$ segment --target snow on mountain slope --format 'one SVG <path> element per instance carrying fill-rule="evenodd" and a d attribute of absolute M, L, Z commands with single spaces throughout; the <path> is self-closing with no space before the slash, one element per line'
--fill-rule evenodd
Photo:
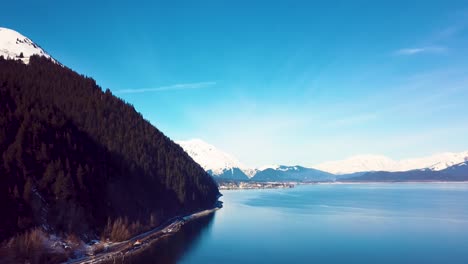
<path fill-rule="evenodd" d="M 192 158 L 196 162 L 202 166 L 205 170 L 209 172 L 214 176 L 219 176 L 226 175 L 226 171 L 228 173 L 234 174 L 236 169 L 240 170 L 244 174 L 249 177 L 252 177 L 256 170 L 248 169 L 241 163 L 237 159 L 209 144 L 200 139 L 193 139 L 186 141 L 176 141 L 176 143 L 180 145 Z"/>
<path fill-rule="evenodd" d="M 297 181 L 305 180 L 309 181 L 314 180 L 332 180 L 338 177 L 354 174 L 353 176 L 358 176 L 360 172 L 384 171 L 389 172 L 400 172 L 421 169 L 426 169 L 432 171 L 440 171 L 457 164 L 468 162 L 468 151 L 457 153 L 442 153 L 420 158 L 415 158 L 396 161 L 385 156 L 379 155 L 359 155 L 343 160 L 326 162 L 310 168 L 298 166 L 270 165 L 257 168 L 247 168 L 235 158 L 211 145 L 199 139 L 194 139 L 187 141 L 180 141 L 176 142 L 198 163 L 208 172 L 212 175 L 226 178 L 240 180 L 250 178 L 254 180 L 299 180 Z M 336 174 L 337 176 L 328 173 Z"/>
<path fill-rule="evenodd" d="M 326 162 L 315 166 L 314 167 L 321 170 L 336 174 L 345 174 L 363 171 L 376 171 L 387 170 L 388 168 L 392 168 L 396 166 L 395 161 L 387 157 L 379 155 L 357 155 L 344 160 Z"/>
<path fill-rule="evenodd" d="M 264 167 L 256 173 L 252 179 L 255 181 L 298 181 L 302 182 L 307 181 L 332 181 L 336 179 L 335 175 L 325 172 L 311 168 L 308 168 L 296 165 L 296 166 L 275 165 L 273 166 L 268 166 Z"/>
<path fill-rule="evenodd" d="M 0 27 L 0 56 L 2 56 L 6 59 L 20 59 L 27 64 L 31 56 L 36 54 L 42 56 L 53 59 L 50 55 L 46 53 L 43 49 L 28 38 L 17 32 L 13 30 L 6 28 Z M 21 54 L 23 55 L 21 58 Z"/>
<path fill-rule="evenodd" d="M 327 162 L 315 166 L 315 168 L 335 174 L 344 174 L 368 171 L 386 171 L 393 172 L 427 168 L 435 171 L 439 171 L 447 168 L 451 166 L 468 160 L 468 151 L 464 152 L 458 153 L 450 153 L 450 152 L 431 155 L 427 157 L 408 159 L 396 161 L 384 156 L 378 155 L 362 155 L 356 156 L 343 160 Z"/>
<path fill-rule="evenodd" d="M 426 168 L 437 171 L 443 170 L 454 165 L 464 162 L 468 161 L 468 151 L 464 151 L 466 152 L 454 153 L 448 153 L 450 152 L 437 154 L 424 158 L 408 160 L 411 162 L 415 164 L 432 164 Z"/>

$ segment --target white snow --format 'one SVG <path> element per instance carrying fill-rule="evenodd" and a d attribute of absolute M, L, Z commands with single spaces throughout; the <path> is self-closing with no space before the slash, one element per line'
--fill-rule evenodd
<path fill-rule="evenodd" d="M 344 160 L 333 161 L 327 162 L 314 166 L 314 168 L 336 174 L 343 174 L 368 171 L 405 171 L 417 169 L 429 169 L 437 171 L 441 170 L 468 160 L 468 151 L 456 153 L 447 152 L 432 155 L 426 157 L 401 160 L 394 160 L 382 155 L 362 155 L 354 156 Z"/>
<path fill-rule="evenodd" d="M 267 169 L 271 169 L 276 170 L 280 168 L 281 166 L 282 165 L 274 164 L 272 165 L 266 165 L 258 168 L 259 171 L 262 171 Z"/>
<path fill-rule="evenodd" d="M 21 59 L 24 63 L 28 64 L 31 56 L 36 54 L 42 56 L 53 59 L 49 54 L 48 54 L 40 47 L 31 40 L 30 39 L 15 31 L 7 28 L 0 27 L 0 56 L 2 56 L 6 59 Z M 19 58 L 21 53 L 23 53 L 23 58 Z"/>
<path fill-rule="evenodd" d="M 450 152 L 435 154 L 427 157 L 398 160 L 394 160 L 388 157 L 381 155 L 362 155 L 354 156 L 344 160 L 326 162 L 312 167 L 316 169 L 335 174 L 345 174 L 358 172 L 375 171 L 405 171 L 419 169 L 428 169 L 437 171 L 468 161 L 468 151 L 457 153 Z M 211 170 L 213 175 L 219 175 L 226 171 L 237 168 L 244 172 L 248 177 L 253 177 L 257 172 L 269 169 L 284 171 L 298 170 L 298 166 L 269 165 L 257 168 L 247 168 L 238 160 L 234 157 L 199 139 L 194 139 L 186 141 L 178 141 L 176 142 L 198 163 L 207 171 Z"/>
<path fill-rule="evenodd" d="M 267 169 L 271 169 L 279 171 L 283 171 L 284 172 L 293 170 L 295 171 L 299 170 L 298 166 L 292 166 L 280 165 L 274 164 L 276 165 L 271 165 L 263 166 L 255 170 L 260 171 L 262 171 Z"/>
<path fill-rule="evenodd" d="M 234 157 L 222 151 L 200 139 L 194 139 L 186 141 L 176 141 L 176 143 L 180 145 L 192 158 L 196 162 L 201 166 L 207 171 L 211 170 L 213 175 L 221 175 L 224 171 L 231 170 L 237 168 L 244 172 L 248 177 L 252 177 L 256 171 L 252 169 L 247 168 L 240 162 Z"/>

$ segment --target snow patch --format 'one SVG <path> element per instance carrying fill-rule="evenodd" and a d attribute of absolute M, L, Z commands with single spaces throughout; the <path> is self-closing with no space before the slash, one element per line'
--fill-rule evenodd
<path fill-rule="evenodd" d="M 39 46 L 30 39 L 15 31 L 7 28 L 0 27 L 0 56 L 2 56 L 6 59 L 12 59 L 21 60 L 28 65 L 29 60 L 32 55 L 37 55 L 52 59 L 55 63 L 56 61 Z"/>

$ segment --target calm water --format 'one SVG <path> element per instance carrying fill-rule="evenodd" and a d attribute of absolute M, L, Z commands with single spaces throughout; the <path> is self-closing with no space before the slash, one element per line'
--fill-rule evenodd
<path fill-rule="evenodd" d="M 223 193 L 224 208 L 214 215 L 188 225 L 178 234 L 156 245 L 137 258 L 127 261 L 133 263 L 314 263 L 468 263 L 468 184 L 426 184 L 367 184 L 345 185 L 316 185 L 300 186 L 293 189 L 238 191 L 227 191 Z"/>

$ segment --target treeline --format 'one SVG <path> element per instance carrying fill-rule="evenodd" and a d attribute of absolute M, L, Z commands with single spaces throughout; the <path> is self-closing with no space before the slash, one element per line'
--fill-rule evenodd
<path fill-rule="evenodd" d="M 212 178 L 179 147 L 142 117 L 132 106 L 112 95 L 109 90 L 103 92 L 93 79 L 80 75 L 45 58 L 32 56 L 28 66 L 19 61 L 0 59 L 0 208 L 2 216 L 0 220 L 0 241 L 19 233 L 38 226 L 55 233 L 75 233 L 86 239 L 90 239 L 105 233 L 112 233 L 108 225 L 118 225 L 123 218 L 128 225 L 138 223 L 138 228 L 154 226 L 174 216 L 213 206 L 219 194 L 217 187 Z"/>

